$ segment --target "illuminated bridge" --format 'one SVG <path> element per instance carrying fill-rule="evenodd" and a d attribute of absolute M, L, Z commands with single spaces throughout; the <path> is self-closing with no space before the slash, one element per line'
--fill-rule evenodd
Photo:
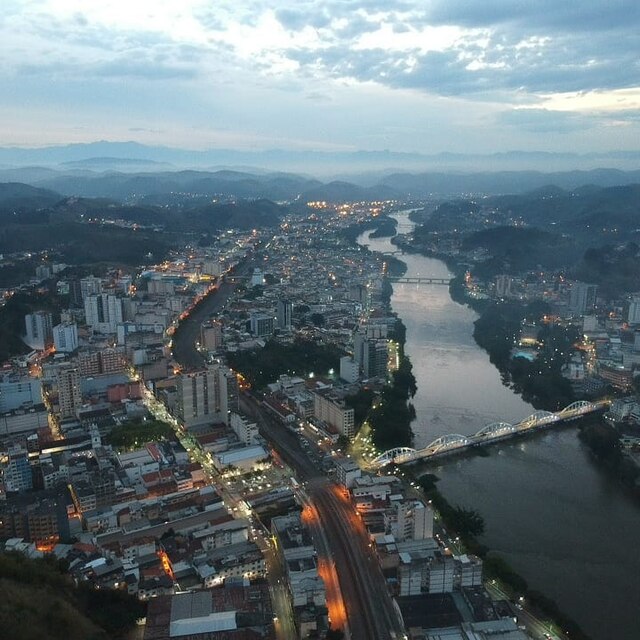
<path fill-rule="evenodd" d="M 424 277 L 389 277 L 388 280 L 393 283 L 421 284 L 444 285 L 449 285 L 451 280 L 450 278 Z"/>
<path fill-rule="evenodd" d="M 401 447 L 388 450 L 369 463 L 376 468 L 381 468 L 391 463 L 398 464 L 412 463 L 421 460 L 428 460 L 459 452 L 476 447 L 486 446 L 557 424 L 576 419 L 593 412 L 601 410 L 608 406 L 609 401 L 590 402 L 586 401 L 579 401 L 573 403 L 556 413 L 545 411 L 537 411 L 516 424 L 512 424 L 505 422 L 495 422 L 487 425 L 472 435 L 450 434 L 439 437 L 424 448 L 418 450 L 407 447 Z"/>

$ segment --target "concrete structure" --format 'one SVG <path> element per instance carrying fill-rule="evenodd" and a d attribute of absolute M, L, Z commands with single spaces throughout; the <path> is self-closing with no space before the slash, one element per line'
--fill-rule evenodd
<path fill-rule="evenodd" d="M 354 412 L 353 408 L 347 407 L 344 401 L 335 394 L 330 391 L 314 392 L 314 416 L 334 429 L 341 435 L 348 437 L 355 435 L 355 429 Z"/>
<path fill-rule="evenodd" d="M 213 457 L 214 465 L 221 470 L 230 467 L 234 467 L 243 471 L 247 471 L 252 469 L 260 462 L 268 458 L 268 452 L 260 445 L 239 448 L 219 453 Z"/>
<path fill-rule="evenodd" d="M 9 450 L 8 459 L 8 463 L 4 471 L 4 482 L 6 490 L 10 492 L 16 492 L 29 490 L 33 488 L 33 479 L 31 469 L 26 451 L 19 449 Z"/>
<path fill-rule="evenodd" d="M 102 293 L 87 296 L 84 301 L 85 315 L 85 319 L 86 323 L 94 332 L 104 334 L 116 333 L 118 324 L 124 322 L 123 299 L 111 294 Z"/>
<path fill-rule="evenodd" d="M 389 532 L 394 536 L 397 541 L 414 540 L 425 540 L 433 537 L 433 523 L 434 517 L 432 509 L 419 500 L 414 501 L 396 502 L 393 510 L 387 517 Z"/>
<path fill-rule="evenodd" d="M 570 296 L 569 308 L 575 315 L 583 315 L 594 308 L 596 301 L 597 289 L 597 285 L 579 282 L 575 282 L 572 286 Z"/>
<path fill-rule="evenodd" d="M 233 409 L 237 410 L 238 395 L 237 378 L 229 369 L 220 365 L 212 365 L 205 369 L 181 374 L 177 380 L 177 401 L 176 410 L 178 418 L 188 427 L 203 424 L 218 422 L 229 424 L 229 412 Z"/>
<path fill-rule="evenodd" d="M 350 458 L 339 458 L 334 461 L 336 468 L 336 478 L 344 487 L 352 488 L 357 478 L 361 477 L 362 473 L 360 468 L 354 460 Z"/>
<path fill-rule="evenodd" d="M 22 377 L 5 375 L 0 380 L 0 414 L 6 413 L 25 406 L 26 405 L 38 405 L 42 403 L 42 386 L 40 380 L 28 377 Z"/>
<path fill-rule="evenodd" d="M 287 299 L 277 301 L 276 311 L 277 325 L 279 329 L 290 330 L 292 326 L 293 303 Z"/>
<path fill-rule="evenodd" d="M 71 364 L 60 366 L 56 373 L 59 410 L 62 418 L 76 417 L 76 411 L 80 408 L 82 401 L 80 387 L 80 375 L 79 368 Z"/>
<path fill-rule="evenodd" d="M 257 423 L 252 423 L 245 417 L 234 412 L 231 412 L 229 424 L 241 443 L 247 446 L 255 444 L 259 434 Z"/>
<path fill-rule="evenodd" d="M 56 351 L 60 353 L 70 353 L 74 351 L 78 348 L 78 338 L 77 323 L 62 323 L 57 325 L 53 329 L 53 342 Z"/>
<path fill-rule="evenodd" d="M 302 524 L 299 513 L 292 513 L 285 516 L 280 516 L 272 519 L 271 524 L 272 532 L 277 541 L 277 548 L 283 558 L 290 588 L 294 607 L 303 607 L 309 605 L 324 606 L 326 602 L 325 586 L 318 573 L 317 566 L 317 555 L 308 531 Z"/>
<path fill-rule="evenodd" d="M 211 321 L 211 322 L 203 324 L 201 328 L 201 345 L 209 351 L 215 351 L 223 346 L 223 342 L 222 323 L 218 321 Z"/>
<path fill-rule="evenodd" d="M 53 342 L 53 335 L 52 314 L 44 311 L 39 311 L 25 315 L 25 328 L 26 330 L 25 341 L 31 348 L 36 349 L 43 350 L 49 347 Z"/>
<path fill-rule="evenodd" d="M 628 316 L 627 316 L 629 324 L 640 324 L 640 296 L 633 296 L 633 297 L 629 305 Z"/>
<path fill-rule="evenodd" d="M 351 356 L 343 356 L 340 360 L 340 378 L 349 383 L 354 383 L 358 380 L 359 374 L 359 365 Z"/>
<path fill-rule="evenodd" d="M 274 333 L 275 323 L 275 318 L 271 315 L 260 312 L 252 312 L 250 315 L 250 330 L 252 334 L 257 337 L 266 337 L 271 335 Z"/>

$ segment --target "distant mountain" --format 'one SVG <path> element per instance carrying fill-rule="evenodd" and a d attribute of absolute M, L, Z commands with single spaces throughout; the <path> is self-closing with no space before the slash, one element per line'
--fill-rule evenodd
<path fill-rule="evenodd" d="M 470 195 L 511 194 L 525 193 L 537 189 L 542 189 L 552 185 L 557 188 L 571 190 L 585 184 L 592 184 L 601 187 L 615 186 L 640 182 L 640 170 L 626 172 L 615 169 L 595 169 L 588 171 L 574 171 L 547 173 L 531 171 L 525 171 L 469 173 L 429 173 L 413 174 L 403 173 L 390 175 L 382 179 L 380 183 L 414 198 L 423 198 L 433 195 L 441 196 L 466 194 Z"/>
<path fill-rule="evenodd" d="M 145 145 L 134 142 L 97 142 L 34 148 L 0 147 L 0 165 L 19 166 L 41 165 L 51 167 L 73 162 L 85 168 L 101 168 L 97 163 L 86 164 L 93 159 L 115 158 L 150 163 L 168 164 L 180 168 L 194 168 L 207 169 L 217 166 L 241 166 L 260 167 L 267 170 L 292 171 L 325 176 L 329 175 L 352 181 L 347 175 L 362 172 L 421 172 L 430 171 L 439 172 L 512 171 L 529 170 L 562 171 L 572 169 L 590 169 L 603 165 L 627 170 L 637 167 L 640 161 L 640 151 L 591 153 L 587 154 L 513 151 L 489 154 L 471 154 L 441 153 L 433 154 L 396 152 L 387 150 L 329 151 L 271 149 L 259 151 L 249 151 L 226 149 L 192 150 Z M 140 169 L 134 164 L 125 169 Z M 125 168 L 121 162 L 119 170 Z"/>
<path fill-rule="evenodd" d="M 60 194 L 50 190 L 35 187 L 20 183 L 10 182 L 8 183 L 0 183 L 0 209 L 7 210 L 13 209 L 18 210 L 45 208 L 54 204 L 63 198 Z"/>
<path fill-rule="evenodd" d="M 250 199 L 268 199 L 274 201 L 317 201 L 340 202 L 366 200 L 446 198 L 528 193 L 537 190 L 553 189 L 569 192 L 588 188 L 581 185 L 591 185 L 594 189 L 640 183 L 640 170 L 630 171 L 607 169 L 545 173 L 533 171 L 462 173 L 425 172 L 421 173 L 394 173 L 381 177 L 368 174 L 368 181 L 365 185 L 363 176 L 358 184 L 342 179 L 325 183 L 304 175 L 282 172 L 252 172 L 227 169 L 212 171 L 197 170 L 165 171 L 97 171 L 80 168 L 81 162 L 78 168 L 61 171 L 38 167 L 21 169 L 0 170 L 0 181 L 22 182 L 68 196 L 107 198 L 124 202 L 166 205 L 182 204 L 187 201 Z"/>
<path fill-rule="evenodd" d="M 133 173 L 111 172 L 98 173 L 94 172 L 78 175 L 71 173 L 61 173 L 48 176 L 44 179 L 35 181 L 37 185 L 55 190 L 66 195 L 90 197 L 106 197 L 121 200 L 139 200 L 146 196 L 181 193 L 196 196 L 247 198 L 267 198 L 273 200 L 293 200 L 303 192 L 321 185 L 319 181 L 291 174 L 274 173 L 258 175 L 228 170 L 212 172 L 186 170 L 173 172 Z"/>
<path fill-rule="evenodd" d="M 320 185 L 302 194 L 300 199 L 307 202 L 314 201 L 325 201 L 335 203 L 374 200 L 388 200 L 403 198 L 403 193 L 387 185 L 376 185 L 369 187 L 362 187 L 346 182 L 338 181 L 334 181 L 327 184 Z"/>

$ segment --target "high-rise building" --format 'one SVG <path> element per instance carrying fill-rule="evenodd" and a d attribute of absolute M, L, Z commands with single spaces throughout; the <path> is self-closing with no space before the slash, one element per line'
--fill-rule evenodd
<path fill-rule="evenodd" d="M 201 343 L 204 347 L 206 349 L 210 351 L 215 351 L 219 349 L 223 346 L 223 341 L 222 322 L 214 320 L 210 322 L 203 324 L 201 328 Z"/>
<path fill-rule="evenodd" d="M 313 392 L 314 404 L 314 416 L 334 429 L 341 435 L 348 437 L 355 435 L 355 428 L 354 409 L 347 406 L 343 399 L 342 399 L 330 391 L 328 392 Z"/>
<path fill-rule="evenodd" d="M 116 333 L 118 323 L 122 323 L 125 320 L 123 308 L 123 300 L 115 295 L 103 293 L 104 294 L 93 294 L 86 297 L 84 302 L 86 323 L 95 333 Z"/>
<path fill-rule="evenodd" d="M 340 360 L 340 378 L 344 380 L 349 383 L 353 383 L 357 381 L 359 376 L 359 365 L 352 357 L 348 356 L 343 356 Z"/>
<path fill-rule="evenodd" d="M 597 291 L 597 285 L 579 282 L 575 282 L 572 286 L 571 290 L 569 307 L 572 312 L 577 315 L 583 315 L 595 307 Z"/>
<path fill-rule="evenodd" d="M 78 348 L 78 333 L 76 323 L 62 323 L 53 327 L 53 342 L 56 351 L 60 353 L 70 353 L 74 351 Z"/>
<path fill-rule="evenodd" d="M 4 480 L 6 490 L 12 492 L 25 491 L 33 488 L 33 478 L 31 468 L 26 451 L 16 448 L 9 452 L 8 463 L 4 471 Z"/>
<path fill-rule="evenodd" d="M 237 378 L 228 368 L 220 365 L 214 365 L 202 370 L 183 373 L 179 376 L 177 384 L 177 400 L 176 411 L 179 419 L 188 427 L 209 423 L 222 422 L 229 425 L 229 413 L 237 410 L 238 397 Z"/>
<path fill-rule="evenodd" d="M 388 373 L 388 341 L 380 339 L 368 339 L 364 342 L 363 351 L 363 356 L 361 366 L 363 375 L 367 378 L 372 378 L 376 377 L 385 378 Z"/>
<path fill-rule="evenodd" d="M 277 324 L 278 328 L 283 329 L 290 330 L 292 326 L 292 321 L 293 305 L 291 301 L 287 300 L 278 300 L 276 310 Z"/>
<path fill-rule="evenodd" d="M 629 304 L 628 319 L 628 324 L 640 324 L 640 296 L 634 296 Z"/>
<path fill-rule="evenodd" d="M 230 415 L 230 419 L 229 424 L 241 443 L 248 446 L 255 444 L 258 436 L 258 428 L 256 423 L 252 423 L 245 417 L 238 414 L 233 411 Z"/>
<path fill-rule="evenodd" d="M 432 509 L 419 500 L 414 501 L 400 501 L 395 504 L 395 511 L 389 523 L 391 533 L 393 534 L 397 541 L 401 542 L 407 540 L 425 540 L 433 537 L 433 524 L 434 518 Z"/>
<path fill-rule="evenodd" d="M 84 302 L 88 296 L 100 294 L 102 291 L 102 283 L 101 279 L 93 276 L 89 276 L 81 279 L 79 284 L 80 286 L 81 302 Z"/>
<path fill-rule="evenodd" d="M 85 377 L 111 373 L 118 373 L 124 370 L 126 363 L 125 351 L 123 347 L 114 347 L 93 351 L 82 351 L 78 356 L 78 365 L 81 376 Z"/>
<path fill-rule="evenodd" d="M 495 287 L 496 295 L 501 298 L 510 297 L 512 293 L 511 289 L 512 285 L 512 278 L 508 275 L 504 274 L 496 275 L 495 283 Z"/>
<path fill-rule="evenodd" d="M 25 324 L 26 332 L 25 341 L 31 348 L 36 349 L 43 350 L 49 347 L 53 343 L 52 318 L 52 314 L 44 311 L 39 311 L 25 315 Z"/>
<path fill-rule="evenodd" d="M 250 329 L 252 334 L 257 337 L 266 337 L 272 335 L 274 331 L 275 320 L 273 316 L 268 314 L 257 312 L 252 312 L 250 315 Z"/>
<path fill-rule="evenodd" d="M 82 401 L 80 386 L 80 374 L 78 366 L 68 364 L 60 367 L 57 371 L 58 402 L 61 418 L 68 418 L 76 416 L 76 411 L 80 408 Z"/>

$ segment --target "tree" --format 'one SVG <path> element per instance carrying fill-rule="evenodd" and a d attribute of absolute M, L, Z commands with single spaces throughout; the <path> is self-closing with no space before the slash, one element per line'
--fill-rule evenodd
<path fill-rule="evenodd" d="M 313 324 L 318 327 L 323 327 L 325 324 L 325 319 L 323 315 L 319 313 L 315 313 L 311 314 L 310 319 Z"/>

